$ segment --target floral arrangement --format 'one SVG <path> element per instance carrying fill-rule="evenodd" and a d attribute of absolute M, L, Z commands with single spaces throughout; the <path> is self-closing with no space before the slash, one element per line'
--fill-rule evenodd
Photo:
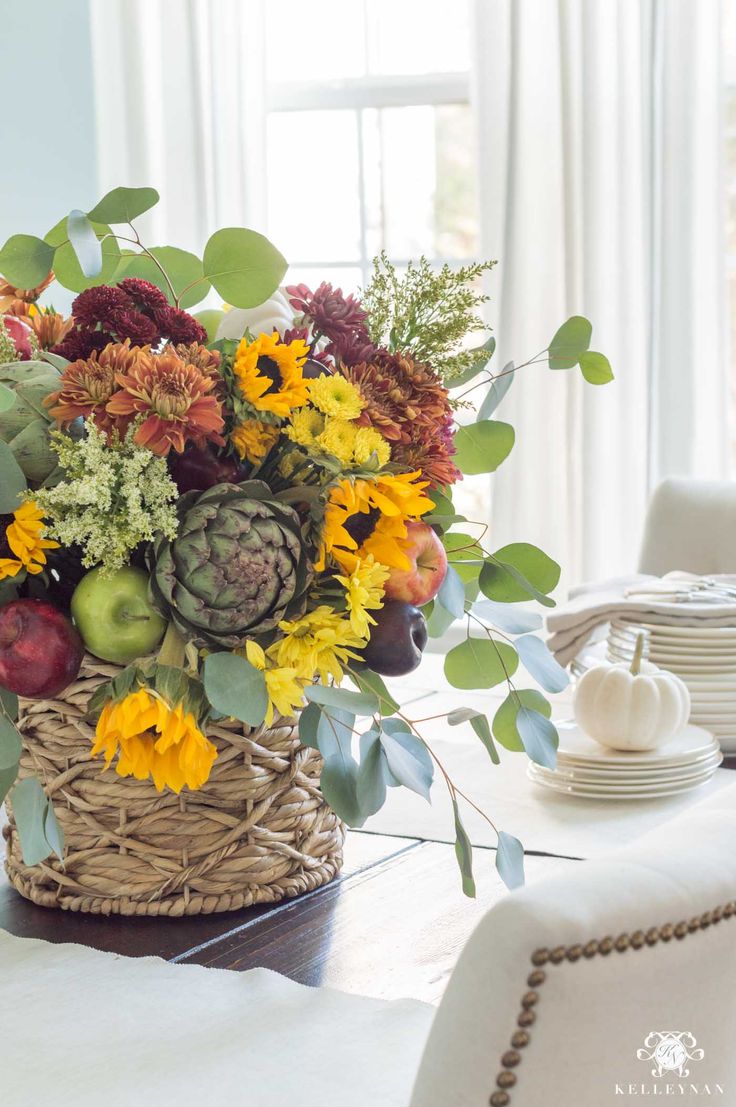
<path fill-rule="evenodd" d="M 435 271 L 422 258 L 400 277 L 384 255 L 376 260 L 374 277 L 359 299 L 329 285 L 280 287 L 287 263 L 267 240 L 249 229 L 224 229 L 210 237 L 201 259 L 175 247 L 145 247 L 133 222 L 159 199 L 155 190 L 119 188 L 86 213 L 74 211 L 44 238 L 15 234 L 0 251 L 0 574 L 0 800 L 13 788 L 13 804 L 27 864 L 64 848 L 52 807 L 35 778 L 16 781 L 21 744 L 15 725 L 18 698 L 53 699 L 76 678 L 85 652 L 122 667 L 89 704 L 97 735 L 90 753 L 120 775 L 151 780 L 157 790 L 204 787 L 218 752 L 207 736 L 208 719 L 229 716 L 255 727 L 300 712 L 299 739 L 321 752 L 323 797 L 349 825 L 360 825 L 383 805 L 388 787 L 402 785 L 428 797 L 436 769 L 451 792 L 464 890 L 473 895 L 472 856 L 460 815 L 464 796 L 414 720 L 401 708 L 381 678 L 402 676 L 417 667 L 427 640 L 461 618 L 467 635 L 445 658 L 446 678 L 459 689 L 508 685 L 508 697 L 493 718 L 465 707 L 446 713 L 449 727 L 468 723 L 497 763 L 496 743 L 553 765 L 557 738 L 543 692 L 513 684 L 520 659 L 545 690 L 558 691 L 568 679 L 533 632 L 542 625 L 539 613 L 515 605 L 527 599 L 550 607 L 560 568 L 538 548 L 520 542 L 492 552 L 483 548 L 483 530 L 455 513 L 451 488 L 463 475 L 495 471 L 514 446 L 513 428 L 492 417 L 520 365 L 491 373 L 494 339 L 470 349 L 465 336 L 483 327 L 477 283 L 493 263 Z M 573 316 L 529 365 L 546 359 L 552 369 L 579 368 L 595 384 L 612 377 L 605 356 L 589 351 L 591 325 Z M 521 843 L 498 830 L 497 868 L 510 887 L 523 880 Z M 68 319 L 46 304 L 53 281 L 76 294 Z M 213 291 L 229 306 L 189 313 Z M 477 413 L 468 397 L 486 389 Z"/>

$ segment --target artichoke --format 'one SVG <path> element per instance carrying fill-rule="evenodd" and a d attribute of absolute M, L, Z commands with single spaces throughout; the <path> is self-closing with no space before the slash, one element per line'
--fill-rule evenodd
<path fill-rule="evenodd" d="M 27 480 L 35 486 L 49 481 L 49 477 L 57 470 L 58 458 L 50 445 L 49 432 L 53 427 L 53 421 L 43 403 L 44 398 L 58 387 L 59 375 L 51 365 L 40 361 L 22 361 L 0 365 L 0 383 L 15 393 L 15 403 L 8 409 L 0 412 L 0 438 L 9 445 Z"/>
<path fill-rule="evenodd" d="M 222 483 L 202 492 L 187 492 L 179 501 L 180 534 L 172 541 L 161 536 L 152 547 L 149 563 L 153 603 L 165 617 L 170 618 L 184 636 L 208 647 L 239 647 L 246 637 L 272 631 L 281 619 L 299 608 L 307 583 L 308 566 L 299 517 L 293 509 L 273 499 L 273 494 L 266 484 L 257 480 L 238 484 Z"/>

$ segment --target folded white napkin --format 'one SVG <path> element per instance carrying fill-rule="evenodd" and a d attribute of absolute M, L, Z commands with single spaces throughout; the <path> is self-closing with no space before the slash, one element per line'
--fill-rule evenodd
<path fill-rule="evenodd" d="M 596 629 L 619 617 L 634 621 L 638 618 L 648 622 L 665 625 L 674 624 L 681 626 L 736 626 L 736 597 L 723 590 L 734 586 L 734 576 L 725 576 L 701 579 L 688 574 L 674 573 L 662 578 L 638 574 L 580 586 L 571 591 L 569 601 L 547 616 L 547 626 L 550 636 L 547 644 L 560 664 L 565 665 L 572 661 L 590 640 Z"/>

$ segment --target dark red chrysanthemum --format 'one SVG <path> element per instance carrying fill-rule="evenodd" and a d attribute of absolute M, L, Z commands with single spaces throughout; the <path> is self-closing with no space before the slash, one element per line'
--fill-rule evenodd
<path fill-rule="evenodd" d="M 174 344 L 206 344 L 208 340 L 207 331 L 195 318 L 185 311 L 166 304 L 155 311 L 155 317 L 163 335 Z"/>
<path fill-rule="evenodd" d="M 52 352 L 71 361 L 88 358 L 96 351 L 101 351 L 107 345 L 115 340 L 109 332 L 102 330 L 92 330 L 72 329 L 60 343 L 54 346 Z"/>
<path fill-rule="evenodd" d="M 116 313 L 130 306 L 128 298 L 120 288 L 102 285 L 85 290 L 77 296 L 72 305 L 72 315 L 77 326 L 86 329 L 93 329 L 99 324 L 104 326 L 109 325 Z"/>
<path fill-rule="evenodd" d="M 112 324 L 117 335 L 125 337 L 119 340 L 129 339 L 132 344 L 138 346 L 157 344 L 161 338 L 161 333 L 156 323 L 146 315 L 141 312 L 131 308 L 126 308 L 116 312 Z"/>
<path fill-rule="evenodd" d="M 157 311 L 168 306 L 167 298 L 159 288 L 148 281 L 138 278 L 126 278 L 120 282 L 118 286 L 127 296 L 136 309 L 149 315 L 149 317 L 154 317 Z"/>
<path fill-rule="evenodd" d="M 352 360 L 351 353 L 357 348 L 373 350 L 366 324 L 367 314 L 357 299 L 351 295 L 345 296 L 341 289 L 334 289 L 329 282 L 322 282 L 314 293 L 306 285 L 288 286 L 286 290 L 290 298 L 291 305 L 311 322 L 315 337 L 325 336 L 329 341 L 324 351 L 336 359 L 346 360 L 346 353 Z"/>

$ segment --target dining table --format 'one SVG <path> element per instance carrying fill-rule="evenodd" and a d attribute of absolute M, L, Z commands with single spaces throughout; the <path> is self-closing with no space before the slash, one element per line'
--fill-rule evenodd
<path fill-rule="evenodd" d="M 476 897 L 470 899 L 462 893 L 451 825 L 432 815 L 419 817 L 411 806 L 369 820 L 364 827 L 347 831 L 342 872 L 333 882 L 296 898 L 225 913 L 176 918 L 91 915 L 35 906 L 0 877 L 0 927 L 14 935 L 60 943 L 76 943 L 130 957 L 154 956 L 170 961 L 240 971 L 264 966 L 305 985 L 334 987 L 348 992 L 386 999 L 408 997 L 438 1004 L 461 949 L 481 916 L 508 892 L 495 868 L 494 836 L 485 834 L 479 816 L 473 833 Z M 441 718 L 448 705 L 481 704 L 491 717 L 505 696 L 495 688 L 481 694 L 450 691 L 442 678 L 442 655 L 428 655 L 419 670 L 406 679 L 386 682 L 406 711 L 430 721 L 431 734 L 446 746 L 452 761 L 453 743 L 470 782 L 468 798 L 492 812 L 498 799 L 513 824 L 513 812 L 518 810 L 522 837 L 526 818 L 537 813 L 532 838 L 524 844 L 526 882 L 541 880 L 565 866 L 576 865 L 598 845 L 604 849 L 613 837 L 626 840 L 636 835 L 641 817 L 635 804 L 610 805 L 599 824 L 588 816 L 585 801 L 567 806 L 526 779 L 523 754 L 511 754 L 497 774 L 487 758 L 487 777 L 476 769 L 477 746 Z M 571 714 L 570 690 L 554 697 L 553 717 L 561 719 Z M 651 806 L 654 818 L 662 821 L 679 812 L 664 800 Z M 717 775 L 721 784 L 735 778 L 720 768 Z M 725 760 L 726 768 L 736 768 L 736 759 Z"/>

